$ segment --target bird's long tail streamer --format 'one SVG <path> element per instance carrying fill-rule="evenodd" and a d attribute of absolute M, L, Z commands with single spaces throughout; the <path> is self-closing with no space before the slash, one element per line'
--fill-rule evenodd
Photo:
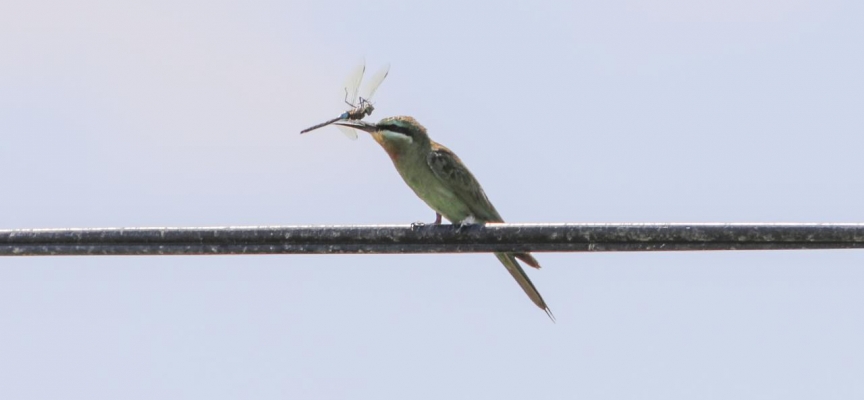
<path fill-rule="evenodd" d="M 520 286 L 534 303 L 540 308 L 544 310 L 553 322 L 556 320 L 550 309 L 546 304 L 539 292 L 518 262 L 515 255 L 511 253 L 495 253 L 496 256 L 507 269 Z"/>

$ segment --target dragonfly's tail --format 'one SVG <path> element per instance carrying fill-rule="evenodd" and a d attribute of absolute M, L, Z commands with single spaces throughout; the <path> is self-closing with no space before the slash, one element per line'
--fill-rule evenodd
<path fill-rule="evenodd" d="M 320 128 L 331 124 L 339 120 L 343 119 L 342 115 L 341 117 L 334 118 L 325 122 L 321 123 L 305 129 L 300 132 L 301 134 L 309 132 Z"/>

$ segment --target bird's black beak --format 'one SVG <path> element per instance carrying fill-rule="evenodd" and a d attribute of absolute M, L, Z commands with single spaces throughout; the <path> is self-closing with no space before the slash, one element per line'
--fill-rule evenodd
<path fill-rule="evenodd" d="M 377 131 L 377 125 L 360 120 L 343 120 L 335 122 L 335 124 L 352 128 L 360 130 L 371 133 Z"/>

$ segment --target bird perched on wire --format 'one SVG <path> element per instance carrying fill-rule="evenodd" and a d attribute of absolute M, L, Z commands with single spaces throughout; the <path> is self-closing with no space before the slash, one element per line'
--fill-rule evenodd
<path fill-rule="evenodd" d="M 461 226 L 491 222 L 503 222 L 502 217 L 488 199 L 480 184 L 454 152 L 430 139 L 425 128 L 410 116 L 387 117 L 376 124 L 358 120 L 342 120 L 334 123 L 367 132 L 381 145 L 390 157 L 402 178 L 415 193 L 419 197 L 436 212 L 436 224 L 440 224 L 442 216 L 451 222 Z M 554 317 L 544 300 L 519 263 L 517 259 L 534 268 L 541 268 L 538 262 L 530 253 L 495 253 L 495 255 L 534 303 L 546 312 L 554 322 Z"/>

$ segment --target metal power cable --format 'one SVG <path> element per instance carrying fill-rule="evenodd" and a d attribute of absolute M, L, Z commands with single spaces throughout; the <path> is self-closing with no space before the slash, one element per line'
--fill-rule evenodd
<path fill-rule="evenodd" d="M 823 224 L 773 223 L 761 224 L 739 223 L 594 223 L 572 224 L 491 224 L 484 226 L 469 226 L 459 229 L 451 225 L 291 226 L 248 227 L 172 228 L 39 229 L 0 230 L 0 256 L 90 255 L 196 255 L 219 254 L 370 254 L 417 253 L 508 252 L 671 251 L 715 250 L 771 250 L 864 248 L 864 223 Z"/>

